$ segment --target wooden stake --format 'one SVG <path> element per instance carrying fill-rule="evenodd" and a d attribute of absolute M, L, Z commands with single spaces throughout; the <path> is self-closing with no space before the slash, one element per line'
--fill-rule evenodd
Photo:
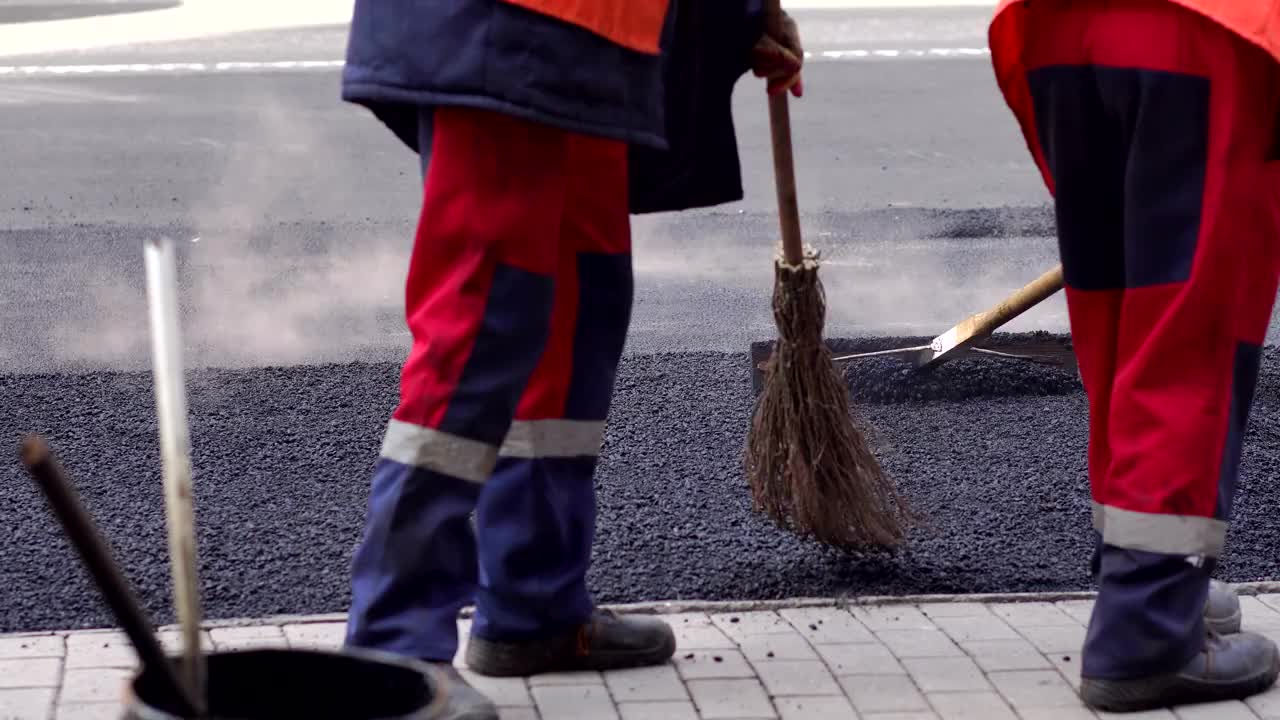
<path fill-rule="evenodd" d="M 194 524 L 188 415 L 179 330 L 175 250 L 172 240 L 148 240 L 144 248 L 147 282 L 154 382 L 160 435 L 170 556 L 174 587 L 174 598 L 182 629 L 184 644 L 183 672 L 189 693 L 202 715 L 205 709 L 205 663 L 200 641 L 201 612 L 197 571 L 197 551 Z"/>

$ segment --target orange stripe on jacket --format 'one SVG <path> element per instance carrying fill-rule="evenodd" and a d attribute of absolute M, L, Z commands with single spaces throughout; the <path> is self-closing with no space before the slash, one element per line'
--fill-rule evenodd
<path fill-rule="evenodd" d="M 1167 0 L 1201 14 L 1263 49 L 1280 63 L 1280 0 Z M 1021 4 L 1026 0 L 1003 0 L 994 15 L 998 20 L 1008 8 Z"/>
<path fill-rule="evenodd" d="M 661 36 L 669 6 L 670 0 L 502 0 L 508 3 L 581 27 L 605 38 L 618 45 L 638 52 L 655 55 L 659 54 Z"/>

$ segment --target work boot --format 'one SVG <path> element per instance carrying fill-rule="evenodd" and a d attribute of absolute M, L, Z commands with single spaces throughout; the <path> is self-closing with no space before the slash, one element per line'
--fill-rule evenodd
<path fill-rule="evenodd" d="M 1272 685 L 1280 674 L 1280 652 L 1270 639 L 1253 633 L 1243 633 L 1221 636 L 1209 631 L 1203 649 L 1187 665 L 1177 672 L 1143 678 L 1116 680 L 1083 677 L 1079 695 L 1087 706 L 1102 712 L 1133 712 L 1188 704 L 1242 699 L 1264 691 Z"/>
<path fill-rule="evenodd" d="M 1219 635 L 1230 635 L 1240 632 L 1242 623 L 1242 615 L 1239 598 L 1233 589 L 1225 583 L 1215 580 L 1211 580 L 1204 615 L 1206 627 Z"/>
<path fill-rule="evenodd" d="M 443 676 L 444 690 L 447 700 L 444 711 L 439 720 L 499 720 L 500 716 L 496 705 L 467 682 L 454 666 L 448 663 L 432 663 L 433 667 L 441 672 Z"/>
<path fill-rule="evenodd" d="M 663 664 L 675 653 L 676 644 L 673 630 L 660 619 L 641 616 L 621 617 L 609 610 L 597 610 L 588 623 L 572 631 L 541 640 L 515 643 L 491 641 L 472 635 L 467 645 L 466 662 L 474 672 L 488 676 L 528 676 L 551 672 L 584 671 L 600 671 Z"/>

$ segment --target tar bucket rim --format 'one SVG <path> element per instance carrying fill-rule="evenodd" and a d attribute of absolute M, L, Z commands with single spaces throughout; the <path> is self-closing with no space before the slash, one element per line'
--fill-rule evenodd
<path fill-rule="evenodd" d="M 338 651 L 277 647 L 266 647 L 240 650 L 205 652 L 209 711 L 204 720 L 257 720 L 268 717 L 341 717 L 347 720 L 437 720 L 442 717 L 447 703 L 447 683 L 442 672 L 428 663 L 389 653 L 359 648 L 348 648 Z M 301 659 L 308 659 L 320 667 L 329 662 L 333 673 L 345 666 L 349 671 L 361 665 L 370 670 L 378 668 L 403 674 L 404 689 L 409 690 L 418 677 L 425 687 L 425 701 L 404 700 L 403 706 L 380 714 L 362 713 L 332 715 L 334 708 L 328 708 L 320 713 L 294 711 L 286 715 L 265 707 L 248 716 L 238 711 L 226 715 L 215 694 L 226 690 L 219 687 L 217 673 L 225 672 L 226 662 L 243 661 L 262 666 L 271 662 L 296 662 Z M 147 669 L 136 672 L 126 685 L 121 718 L 125 720 L 190 720 L 165 708 L 163 699 L 148 697 L 153 694 Z M 314 691 L 328 683 L 341 682 L 341 677 L 317 676 L 306 686 L 296 679 L 293 687 L 280 687 L 278 693 L 291 694 L 317 706 L 325 701 L 315 698 Z M 329 689 L 328 697 L 336 701 L 360 692 L 360 688 L 337 685 Z M 390 687 L 371 682 L 365 692 L 385 694 Z M 180 670 L 182 658 L 174 655 L 171 659 Z"/>

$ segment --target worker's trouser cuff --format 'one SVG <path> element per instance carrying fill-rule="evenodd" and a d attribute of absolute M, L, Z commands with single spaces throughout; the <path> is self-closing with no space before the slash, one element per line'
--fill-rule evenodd
<path fill-rule="evenodd" d="M 1121 680 L 1174 672 L 1183 667 L 1202 649 L 1205 637 L 1204 610 L 1214 561 L 1192 562 L 1184 555 L 1167 555 L 1102 545 L 1094 558 L 1099 591 L 1085 642 L 1082 663 L 1082 675 L 1093 678 Z"/>

